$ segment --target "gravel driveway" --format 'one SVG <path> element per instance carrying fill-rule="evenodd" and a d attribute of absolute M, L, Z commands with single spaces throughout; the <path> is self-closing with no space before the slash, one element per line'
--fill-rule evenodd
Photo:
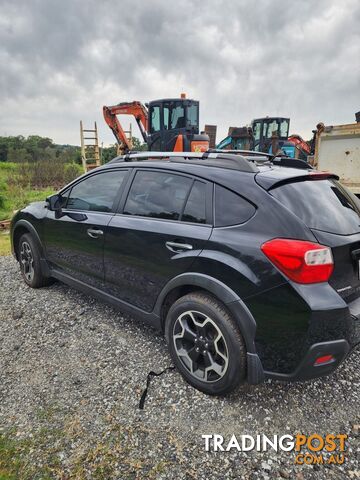
<path fill-rule="evenodd" d="M 301 384 L 283 384 L 271 380 L 259 386 L 245 386 L 225 398 L 208 397 L 187 385 L 175 370 L 153 378 L 143 410 L 139 410 L 139 402 L 149 371 L 161 371 L 172 364 L 164 340 L 160 334 L 113 309 L 59 283 L 43 289 L 32 290 L 22 282 L 16 262 L 10 257 L 0 257 L 0 439 L 0 479 L 50 478 L 69 479 L 270 479 L 277 478 L 306 479 L 335 479 L 360 478 L 359 405 L 360 365 L 359 352 L 355 352 L 331 377 Z M 232 435 L 315 433 L 347 433 L 349 437 L 346 462 L 342 465 L 294 466 L 294 452 L 205 452 L 202 434 L 222 434 L 228 441 Z"/>

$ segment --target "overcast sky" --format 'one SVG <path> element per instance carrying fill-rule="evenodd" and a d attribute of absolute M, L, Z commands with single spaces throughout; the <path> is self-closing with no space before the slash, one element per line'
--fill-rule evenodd
<path fill-rule="evenodd" d="M 353 123 L 355 111 L 360 110 L 360 2 L 356 0 L 299 0 L 291 2 L 284 0 L 206 0 L 153 0 L 149 1 L 123 0 L 0 0 L 0 135 L 37 134 L 53 138 L 56 143 L 79 144 L 79 119 L 89 126 L 95 119 L 98 123 L 100 140 L 109 145 L 115 141 L 102 116 L 102 106 L 133 100 L 148 101 L 165 97 L 178 97 L 183 90 L 190 97 L 200 100 L 200 127 L 207 123 L 218 124 L 218 140 L 225 136 L 228 126 L 244 126 L 255 117 L 269 115 L 290 116 L 291 131 L 310 137 L 311 131 L 319 121 L 329 124 Z"/>

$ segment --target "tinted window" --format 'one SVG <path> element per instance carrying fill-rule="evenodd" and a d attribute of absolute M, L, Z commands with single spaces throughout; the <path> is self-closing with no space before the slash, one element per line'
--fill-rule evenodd
<path fill-rule="evenodd" d="M 277 198 L 280 202 L 299 217 L 307 225 L 311 228 L 344 235 L 355 233 L 360 231 L 360 220 L 359 216 L 360 210 L 360 200 L 335 180 L 311 180 L 286 184 L 272 190 L 271 194 Z"/>
<path fill-rule="evenodd" d="M 97 174 L 87 178 L 72 188 L 67 203 L 67 209 L 80 210 L 85 210 L 105 212 L 110 212 L 117 193 L 124 179 L 127 171 L 121 170 L 123 171 L 116 170 Z"/>
<path fill-rule="evenodd" d="M 240 196 L 220 186 L 216 185 L 215 190 L 215 227 L 234 225 L 243 223 L 250 219 L 254 214 L 256 209 L 252 204 Z"/>
<path fill-rule="evenodd" d="M 153 106 L 151 110 L 151 133 L 157 132 L 160 131 L 160 107 L 158 106 Z"/>
<path fill-rule="evenodd" d="M 68 200 L 69 192 L 70 194 L 70 189 L 67 190 L 61 193 L 61 197 L 60 204 L 61 208 L 65 208 Z"/>
<path fill-rule="evenodd" d="M 124 209 L 124 214 L 150 217 L 167 219 L 178 220 L 182 211 L 184 203 L 190 189 L 192 182 L 190 178 L 170 173 L 151 171 L 142 171 L 137 172 L 129 193 Z"/>
<path fill-rule="evenodd" d="M 189 196 L 181 219 L 182 221 L 198 223 L 206 223 L 206 186 L 203 182 L 195 181 L 192 189 Z"/>

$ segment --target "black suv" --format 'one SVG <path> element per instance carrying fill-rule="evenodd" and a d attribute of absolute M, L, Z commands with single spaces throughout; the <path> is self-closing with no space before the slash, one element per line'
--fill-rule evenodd
<path fill-rule="evenodd" d="M 83 175 L 44 202 L 33 203 L 17 213 L 12 221 L 11 232 L 13 252 L 19 262 L 24 280 L 30 287 L 41 287 L 56 279 L 113 304 L 163 331 L 173 360 L 181 373 L 191 385 L 209 394 L 225 394 L 244 381 L 255 384 L 269 378 L 284 380 L 302 380 L 331 373 L 360 340 L 360 285 L 359 274 L 360 252 L 360 201 L 340 184 L 336 175 L 283 165 L 297 165 L 296 160 L 274 159 L 255 153 L 148 153 L 128 154 Z"/>

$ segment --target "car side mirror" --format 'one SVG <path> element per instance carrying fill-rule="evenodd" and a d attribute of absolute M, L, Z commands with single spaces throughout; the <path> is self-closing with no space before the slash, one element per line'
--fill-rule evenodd
<path fill-rule="evenodd" d="M 60 194 L 54 194 L 54 195 L 47 197 L 46 201 L 47 203 L 48 209 L 55 212 L 55 218 L 60 218 L 62 215 L 62 205 L 61 207 L 62 198 Z"/>

